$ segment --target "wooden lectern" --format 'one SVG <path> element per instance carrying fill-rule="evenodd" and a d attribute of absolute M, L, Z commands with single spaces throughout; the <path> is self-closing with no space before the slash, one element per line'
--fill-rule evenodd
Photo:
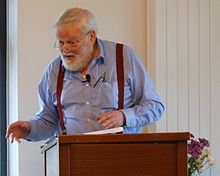
<path fill-rule="evenodd" d="M 187 176 L 187 141 L 189 138 L 189 132 L 180 132 L 178 133 L 159 133 L 137 134 L 102 134 L 96 135 L 92 134 L 86 135 L 70 135 L 60 136 L 56 139 L 42 148 L 42 153 L 44 154 L 45 172 L 45 176 L 97 176 L 95 175 L 104 176 L 182 176 Z"/>

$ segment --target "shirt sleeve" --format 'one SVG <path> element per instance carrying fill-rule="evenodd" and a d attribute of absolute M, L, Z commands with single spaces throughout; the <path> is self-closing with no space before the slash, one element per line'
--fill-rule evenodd
<path fill-rule="evenodd" d="M 55 95 L 57 79 L 57 75 L 58 69 L 53 70 L 55 66 L 51 64 L 46 70 L 41 80 L 38 88 L 39 102 L 40 109 L 33 119 L 29 120 L 31 124 L 31 129 L 30 133 L 25 139 L 32 141 L 38 141 L 47 139 L 53 136 L 57 132 L 59 119 L 58 121 L 58 115 L 56 107 L 53 102 L 55 101 L 54 99 Z"/>
<path fill-rule="evenodd" d="M 161 118 L 165 108 L 154 86 L 149 74 L 148 73 L 144 65 L 141 61 L 140 59 L 135 52 L 131 49 L 125 46 L 124 51 L 125 73 L 127 77 L 127 82 L 129 79 L 129 84 L 130 84 L 133 96 L 133 106 L 122 110 L 126 118 L 126 127 L 130 128 L 135 127 L 142 127 L 146 125 L 149 125 L 157 121 Z"/>

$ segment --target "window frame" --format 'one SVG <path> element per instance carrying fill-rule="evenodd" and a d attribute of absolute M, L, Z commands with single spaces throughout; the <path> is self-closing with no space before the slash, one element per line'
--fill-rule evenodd
<path fill-rule="evenodd" d="M 6 114 L 6 58 L 7 56 L 6 51 L 7 53 L 6 44 L 7 46 L 6 38 L 7 34 L 6 14 L 6 9 L 7 3 L 6 5 L 6 0 L 0 0 L 0 46 L 0 116 L 1 120 L 0 127 L 1 134 L 0 135 L 0 139 L 1 143 L 0 148 L 0 176 L 4 176 L 7 175 L 7 142 L 5 136 L 7 119 Z"/>

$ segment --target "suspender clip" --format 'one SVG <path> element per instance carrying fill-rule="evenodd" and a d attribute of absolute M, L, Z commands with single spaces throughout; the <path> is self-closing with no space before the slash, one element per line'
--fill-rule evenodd
<path fill-rule="evenodd" d="M 64 129 L 62 129 L 62 135 L 67 135 L 67 131 L 66 128 Z"/>

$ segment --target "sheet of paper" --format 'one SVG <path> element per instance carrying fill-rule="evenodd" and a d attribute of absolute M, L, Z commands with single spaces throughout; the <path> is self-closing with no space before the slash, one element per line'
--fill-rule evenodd
<path fill-rule="evenodd" d="M 112 133 L 113 134 L 122 132 L 121 133 L 123 132 L 123 127 L 116 127 L 118 128 L 113 128 L 104 130 L 94 131 L 93 132 L 83 133 L 84 134 L 111 134 Z"/>

